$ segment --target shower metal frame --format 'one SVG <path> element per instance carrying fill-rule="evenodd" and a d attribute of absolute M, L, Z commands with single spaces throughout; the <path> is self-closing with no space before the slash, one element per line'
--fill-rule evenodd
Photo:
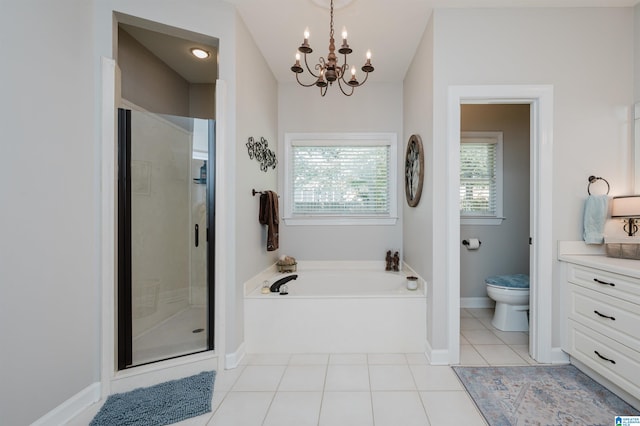
<path fill-rule="evenodd" d="M 132 306 L 131 208 L 131 110 L 118 107 L 117 116 L 118 127 L 117 134 L 118 138 L 117 147 L 118 175 L 117 242 L 117 311 L 116 316 L 117 370 L 123 370 L 138 366 L 208 351 L 214 350 L 215 334 L 215 190 L 216 183 L 214 165 L 216 160 L 215 149 L 215 120 L 208 120 L 209 139 L 208 144 L 208 158 L 206 162 L 206 172 L 207 178 L 206 185 L 207 225 L 205 233 L 205 239 L 207 246 L 207 348 L 203 350 L 180 355 L 170 356 L 154 361 L 133 365 Z"/>

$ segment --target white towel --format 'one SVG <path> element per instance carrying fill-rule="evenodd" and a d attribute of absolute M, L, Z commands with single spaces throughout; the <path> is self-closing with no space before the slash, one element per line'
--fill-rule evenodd
<path fill-rule="evenodd" d="M 583 238 L 586 244 L 602 244 L 604 241 L 604 228 L 608 213 L 608 195 L 590 195 L 586 200 L 584 210 L 584 223 Z"/>

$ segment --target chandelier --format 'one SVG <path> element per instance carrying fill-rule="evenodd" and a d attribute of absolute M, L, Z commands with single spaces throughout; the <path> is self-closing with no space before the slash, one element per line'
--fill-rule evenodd
<path fill-rule="evenodd" d="M 338 60 L 335 50 L 333 13 L 334 10 L 333 0 L 330 1 L 330 25 L 329 52 L 326 59 L 322 57 L 319 58 L 319 62 L 313 67 L 317 72 L 312 71 L 307 62 L 307 55 L 313 51 L 308 42 L 309 36 L 308 28 L 304 33 L 304 40 L 296 55 L 296 62 L 290 69 L 295 73 L 297 82 L 304 87 L 318 86 L 320 89 L 321 96 L 325 96 L 328 88 L 332 84 L 337 81 L 341 91 L 345 95 L 350 97 L 353 93 L 355 88 L 363 85 L 366 81 L 370 72 L 374 72 L 374 68 L 371 64 L 371 52 L 367 51 L 365 64 L 360 68 L 365 74 L 364 80 L 360 83 L 356 77 L 356 68 L 348 66 L 347 57 L 352 51 L 347 42 L 347 34 L 346 29 L 343 29 L 342 36 L 342 44 L 338 52 L 344 55 L 343 65 L 338 65 Z M 306 69 L 316 79 L 309 84 L 303 83 L 298 76 L 305 71 L 300 63 L 301 57 L 300 53 L 304 54 L 304 61 Z M 348 81 L 345 77 L 350 67 L 352 76 Z"/>

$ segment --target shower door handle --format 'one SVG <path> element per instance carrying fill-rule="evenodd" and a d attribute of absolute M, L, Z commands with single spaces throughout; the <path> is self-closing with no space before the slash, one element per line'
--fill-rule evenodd
<path fill-rule="evenodd" d="M 194 239 L 195 243 L 195 247 L 198 247 L 199 245 L 199 225 L 197 224 L 195 224 L 195 235 Z"/>

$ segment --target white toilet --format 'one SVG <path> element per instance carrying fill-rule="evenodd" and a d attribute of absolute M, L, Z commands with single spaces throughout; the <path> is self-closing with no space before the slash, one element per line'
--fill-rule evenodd
<path fill-rule="evenodd" d="M 529 327 L 528 321 L 529 299 L 529 276 L 525 274 L 494 276 L 485 279 L 488 296 L 496 302 L 494 315 L 492 321 L 492 325 L 496 328 L 503 331 L 528 331 Z"/>

